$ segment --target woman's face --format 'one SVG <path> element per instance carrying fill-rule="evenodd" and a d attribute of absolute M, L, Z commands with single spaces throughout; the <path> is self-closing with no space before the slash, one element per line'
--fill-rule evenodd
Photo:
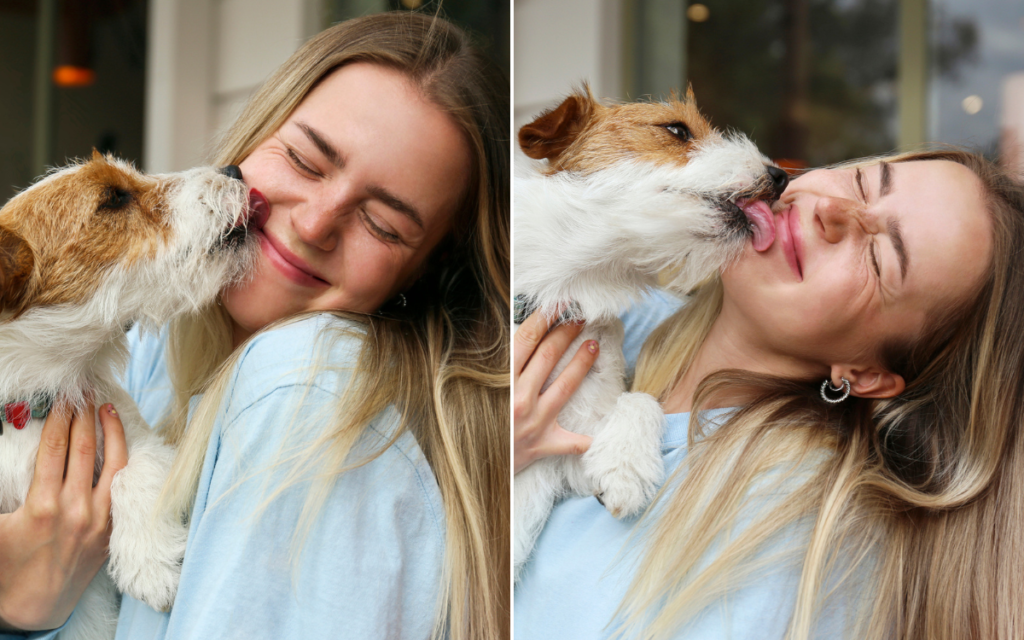
<path fill-rule="evenodd" d="M 426 99 L 403 73 L 371 63 L 351 63 L 333 72 L 317 85 L 279 128 L 239 165 L 256 208 L 262 196 L 270 213 L 259 236 L 262 251 L 252 279 L 223 293 L 223 302 L 235 324 L 236 342 L 274 321 L 302 311 L 321 310 L 375 311 L 386 301 L 413 283 L 422 271 L 425 259 L 450 229 L 453 216 L 467 190 L 472 158 L 463 134 L 451 118 Z"/>
<path fill-rule="evenodd" d="M 722 316 L 754 341 L 752 348 L 766 356 L 788 361 L 793 373 L 801 375 L 835 374 L 837 368 L 881 366 L 876 355 L 889 339 L 910 339 L 921 334 L 930 315 L 963 299 L 979 286 L 991 257 L 992 231 L 980 180 L 966 167 L 950 161 L 933 160 L 875 164 L 868 167 L 812 171 L 792 181 L 775 207 L 776 240 L 760 253 L 748 244 L 740 258 L 722 273 L 725 292 Z"/>

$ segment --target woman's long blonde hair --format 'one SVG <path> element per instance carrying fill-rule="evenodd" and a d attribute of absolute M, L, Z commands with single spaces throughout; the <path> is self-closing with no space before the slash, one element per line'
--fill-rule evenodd
<path fill-rule="evenodd" d="M 426 272 L 409 293 L 410 310 L 400 316 L 377 314 L 358 317 L 365 330 L 358 362 L 332 420 L 322 427 L 323 434 L 304 454 L 290 458 L 298 469 L 312 462 L 325 466 L 327 473 L 310 490 L 299 529 L 307 531 L 339 472 L 367 460 L 352 460 L 349 452 L 369 422 L 391 404 L 401 414 L 401 426 L 392 441 L 407 430 L 413 433 L 436 477 L 445 506 L 446 556 L 435 634 L 462 640 L 506 637 L 509 629 L 509 225 L 509 172 L 508 81 L 483 60 L 463 32 L 444 20 L 405 11 L 372 15 L 338 24 L 310 40 L 266 81 L 222 140 L 215 162 L 236 165 L 277 129 L 318 82 L 339 66 L 361 60 L 401 71 L 462 128 L 474 159 L 469 191 L 453 225 L 453 233 L 429 259 Z M 222 307 L 212 306 L 198 317 L 184 318 L 172 325 L 168 349 L 169 369 L 176 388 L 176 401 L 164 426 L 166 435 L 181 448 L 164 498 L 182 517 L 189 515 L 208 439 L 238 356 L 232 357 L 230 319 Z M 189 398 L 205 393 L 186 430 Z"/>
<path fill-rule="evenodd" d="M 906 378 L 906 391 L 887 401 L 854 398 L 834 407 L 818 398 L 820 380 L 788 380 L 734 371 L 717 372 L 698 385 L 692 416 L 724 390 L 737 385 L 758 390 L 757 397 L 714 430 L 692 419 L 686 466 L 670 480 L 640 527 L 646 550 L 620 611 L 629 637 L 664 638 L 707 605 L 749 580 L 784 567 L 801 576 L 787 637 L 797 640 L 813 637 L 823 611 L 840 612 L 846 637 L 936 640 L 1024 638 L 1024 272 L 1024 189 L 980 156 L 957 150 L 939 150 L 896 155 L 887 161 L 950 160 L 969 167 L 981 180 L 993 226 L 993 255 L 984 281 L 967 301 L 933 313 L 928 329 L 914 342 L 881 345 L 881 356 L 888 368 Z M 720 279 L 696 293 L 690 304 L 651 334 L 639 359 L 634 388 L 662 398 L 678 383 L 718 315 L 723 300 Z"/>

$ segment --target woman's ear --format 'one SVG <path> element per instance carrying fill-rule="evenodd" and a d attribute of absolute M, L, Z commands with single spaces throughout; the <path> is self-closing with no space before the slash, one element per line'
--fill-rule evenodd
<path fill-rule="evenodd" d="M 894 397 L 902 393 L 906 385 L 904 379 L 900 375 L 875 366 L 865 367 L 855 367 L 847 365 L 833 365 L 831 372 L 831 379 L 834 387 L 842 387 L 842 378 L 849 380 L 851 387 L 851 394 L 858 397 L 871 398 L 889 398 Z"/>

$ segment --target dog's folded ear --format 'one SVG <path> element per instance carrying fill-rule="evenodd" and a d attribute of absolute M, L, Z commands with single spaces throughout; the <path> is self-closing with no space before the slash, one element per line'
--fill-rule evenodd
<path fill-rule="evenodd" d="M 587 90 L 569 96 L 555 109 L 542 113 L 537 119 L 521 128 L 518 135 L 520 147 L 527 156 L 536 159 L 554 159 L 564 152 L 580 134 L 592 116 L 596 103 Z"/>
<path fill-rule="evenodd" d="M 19 310 L 23 303 L 29 279 L 32 273 L 34 264 L 34 255 L 30 246 L 19 234 L 0 225 L 0 310 Z"/>

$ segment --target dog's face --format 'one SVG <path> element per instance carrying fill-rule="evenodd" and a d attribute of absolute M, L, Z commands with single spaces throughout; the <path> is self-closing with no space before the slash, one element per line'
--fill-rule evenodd
<path fill-rule="evenodd" d="M 517 289 L 547 308 L 568 299 L 576 302 L 585 317 L 618 312 L 609 291 L 650 286 L 669 273 L 675 274 L 666 286 L 683 294 L 734 259 L 751 238 L 756 248 L 772 242 L 775 226 L 769 203 L 777 199 L 788 182 L 785 172 L 772 165 L 743 134 L 721 134 L 700 114 L 692 94 L 660 103 L 648 102 L 604 106 L 585 90 L 570 95 L 560 105 L 519 130 L 519 143 L 526 156 L 547 162 L 530 167 L 517 180 L 516 222 L 517 244 Z"/>
<path fill-rule="evenodd" d="M 244 252 L 247 193 L 244 184 L 208 168 L 161 176 L 146 176 L 127 164 L 94 152 L 92 160 L 57 171 L 16 196 L 0 212 L 0 312 L 14 317 L 32 308 L 84 303 L 105 289 L 117 289 L 116 299 L 132 299 L 121 312 L 157 316 L 180 306 L 181 298 L 207 296 L 193 271 L 213 270 L 208 279 L 221 280 L 233 253 Z M 213 294 L 224 283 L 217 281 Z M 184 287 L 173 281 L 185 279 Z"/>
<path fill-rule="evenodd" d="M 701 141 L 718 134 L 697 108 L 692 91 L 682 100 L 674 96 L 667 102 L 630 103 L 611 106 L 601 105 L 586 91 L 571 95 L 558 106 L 522 128 L 519 133 L 519 144 L 527 156 L 537 159 L 548 159 L 548 172 L 571 171 L 585 175 L 607 168 L 624 159 L 640 159 L 657 164 L 681 166 L 687 163 L 690 150 Z"/>

